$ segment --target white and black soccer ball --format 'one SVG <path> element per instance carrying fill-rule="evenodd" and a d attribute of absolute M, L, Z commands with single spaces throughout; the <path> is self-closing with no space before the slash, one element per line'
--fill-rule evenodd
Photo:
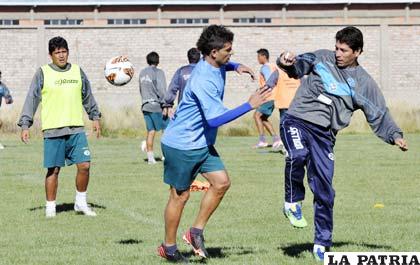
<path fill-rule="evenodd" d="M 126 56 L 116 56 L 118 57 L 111 58 L 106 64 L 104 69 L 104 73 L 105 77 L 110 84 L 117 86 L 122 86 L 130 82 L 134 74 L 134 68 L 132 64 Z"/>

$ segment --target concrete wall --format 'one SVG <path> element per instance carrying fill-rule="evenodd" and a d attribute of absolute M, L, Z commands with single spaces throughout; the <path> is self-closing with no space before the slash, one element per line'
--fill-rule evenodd
<path fill-rule="evenodd" d="M 159 53 L 161 57 L 160 67 L 166 72 L 168 82 L 177 68 L 187 62 L 186 51 L 196 43 L 202 28 L 198 27 L 140 27 L 118 28 L 113 27 L 95 28 L 84 27 L 74 28 L 0 28 L 0 52 L 3 81 L 12 89 L 17 107 L 22 104 L 33 75 L 37 67 L 48 62 L 47 43 L 50 38 L 59 35 L 69 40 L 70 61 L 79 64 L 88 75 L 100 106 L 120 108 L 129 105 L 139 105 L 140 99 L 138 91 L 138 73 L 146 64 L 145 57 L 147 53 L 153 50 Z M 364 52 L 360 58 L 360 62 L 381 86 L 388 100 L 418 105 L 420 101 L 418 97 L 420 76 L 416 73 L 420 66 L 420 56 L 417 50 L 420 43 L 420 25 L 370 25 L 359 26 L 364 34 L 365 42 Z M 344 26 L 310 26 L 282 26 L 254 27 L 246 26 L 230 27 L 235 34 L 234 46 L 235 54 L 231 59 L 250 66 L 257 72 L 259 68 L 256 59 L 256 50 L 264 47 L 270 50 L 273 60 L 284 49 L 289 49 L 298 53 L 324 48 L 333 49 L 335 32 Z M 103 67 L 108 59 L 118 55 L 127 55 L 135 66 L 135 77 L 127 86 L 115 87 L 107 83 L 103 75 Z M 244 101 L 257 86 L 257 82 L 251 82 L 248 77 L 230 73 L 227 79 L 225 101 L 227 106 L 234 106 Z"/>

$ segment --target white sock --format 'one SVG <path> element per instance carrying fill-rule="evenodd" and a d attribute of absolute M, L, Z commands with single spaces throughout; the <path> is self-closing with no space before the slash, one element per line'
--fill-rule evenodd
<path fill-rule="evenodd" d="M 293 203 L 285 202 L 284 204 L 284 208 L 287 210 L 292 209 L 290 208 L 296 209 L 296 207 L 297 203 Z"/>
<path fill-rule="evenodd" d="M 87 194 L 86 190 L 85 192 L 80 192 L 76 190 L 76 195 L 75 200 L 76 204 L 80 206 L 84 206 L 87 205 Z"/>
<path fill-rule="evenodd" d="M 55 209 L 56 207 L 56 202 L 55 200 L 53 201 L 46 201 L 46 208 L 53 209 L 51 208 Z"/>
<path fill-rule="evenodd" d="M 316 252 L 318 248 L 319 249 L 321 250 L 321 252 L 325 252 L 325 246 L 320 245 L 316 244 L 314 244 L 313 252 Z"/>
<path fill-rule="evenodd" d="M 155 160 L 154 157 L 154 152 L 152 151 L 148 151 L 147 154 L 148 160 L 151 161 Z"/>

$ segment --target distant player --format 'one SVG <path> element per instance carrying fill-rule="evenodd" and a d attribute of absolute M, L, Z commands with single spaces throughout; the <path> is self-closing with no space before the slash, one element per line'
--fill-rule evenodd
<path fill-rule="evenodd" d="M 332 185 L 334 168 L 334 156 L 333 149 L 338 131 L 348 126 L 353 112 L 359 109 L 363 111 L 369 124 L 376 135 L 388 144 L 395 144 L 403 151 L 409 150 L 401 130 L 395 123 L 385 104 L 385 100 L 378 86 L 374 80 L 357 61 L 363 50 L 363 36 L 361 31 L 354 27 L 346 27 L 336 33 L 335 51 L 325 50 L 318 50 L 313 53 L 307 53 L 297 56 L 289 52 L 283 53 L 277 61 L 279 67 L 283 68 L 289 75 L 299 78 L 308 75 L 303 81 L 282 122 L 281 126 L 283 141 L 287 150 L 285 173 L 285 197 L 284 212 L 294 227 L 305 227 L 307 223 L 302 214 L 301 203 L 305 196 L 305 189 L 303 183 L 306 167 L 309 185 L 314 195 L 314 208 L 315 236 L 313 254 L 317 260 L 323 260 L 325 251 L 332 245 L 333 219 L 333 209 L 335 192 Z"/>
<path fill-rule="evenodd" d="M 265 136 L 264 127 L 272 137 L 273 143 L 272 145 L 273 149 L 279 149 L 282 144 L 279 135 L 275 131 L 271 123 L 268 119 L 271 115 L 274 109 L 274 99 L 270 98 L 272 99 L 257 108 L 253 115 L 254 119 L 259 135 L 259 139 L 255 147 L 258 148 L 267 147 L 268 143 Z M 257 57 L 258 63 L 262 65 L 260 71 L 259 79 L 259 83 L 260 87 L 263 87 L 270 76 L 277 68 L 274 64 L 269 64 L 269 53 L 267 49 L 262 48 L 257 51 Z"/>
<path fill-rule="evenodd" d="M 87 189 L 89 181 L 91 156 L 84 128 L 83 115 L 83 108 L 93 122 L 93 127 L 98 138 L 100 134 L 100 126 L 99 121 L 101 114 L 92 93 L 90 83 L 85 74 L 78 65 L 68 63 L 69 51 L 67 41 L 61 37 L 53 37 L 48 44 L 49 52 L 52 62 L 41 67 L 35 73 L 26 98 L 18 125 L 22 128 L 21 139 L 24 143 L 29 143 L 29 129 L 33 123 L 33 118 L 39 104 L 41 104 L 41 120 L 44 139 L 44 167 L 48 169 L 45 180 L 46 200 L 46 217 L 56 217 L 56 198 L 60 168 L 66 165 L 76 164 L 77 169 L 76 182 L 76 193 L 74 210 L 88 216 L 96 216 L 96 213 L 87 205 Z"/>
<path fill-rule="evenodd" d="M 165 129 L 168 121 L 167 119 L 166 108 L 163 114 L 164 108 L 163 108 L 165 93 L 166 95 L 166 81 L 164 72 L 157 67 L 159 63 L 159 55 L 155 52 L 151 52 L 145 57 L 149 66 L 145 68 L 140 72 L 139 81 L 139 88 L 142 101 L 141 109 L 143 113 L 147 131 L 146 141 L 142 141 L 142 150 L 147 152 L 148 164 L 156 164 L 153 148 L 154 142 L 154 138 L 157 132 Z"/>
<path fill-rule="evenodd" d="M 169 116 L 173 116 L 172 113 L 172 108 L 177 95 L 178 95 L 178 106 L 181 101 L 184 89 L 190 76 L 192 71 L 200 59 L 200 51 L 196 48 L 190 48 L 187 53 L 189 64 L 181 67 L 176 71 L 170 83 L 164 99 L 164 107 L 168 108 L 167 112 Z"/>
<path fill-rule="evenodd" d="M 3 97 L 6 104 L 12 104 L 13 102 L 12 95 L 11 97 L 10 91 L 4 82 L 1 81 L 1 70 L 0 73 L 0 108 L 2 103 Z M 4 149 L 4 147 L 0 142 L 0 149 Z M 2 123 L 0 119 L 0 128 Z"/>
<path fill-rule="evenodd" d="M 259 90 L 250 97 L 249 101 L 232 110 L 227 109 L 223 104 L 223 100 L 226 71 L 235 70 L 240 73 L 247 72 L 252 74 L 252 70 L 242 65 L 232 63 L 228 63 L 232 53 L 233 33 L 223 26 L 211 25 L 204 29 L 197 43 L 198 48 L 204 57 L 195 67 L 185 88 L 182 99 L 162 138 L 162 149 L 165 156 L 164 167 L 164 182 L 170 186 L 169 199 L 164 213 L 165 225 L 165 241 L 158 249 L 159 255 L 171 261 L 180 262 L 188 261 L 177 249 L 176 240 L 177 232 L 183 209 L 189 197 L 189 187 L 199 172 L 207 179 L 210 184 L 208 191 L 203 195 L 199 212 L 191 228 L 184 234 L 183 238 L 193 249 L 196 254 L 204 258 L 208 257 L 204 242 L 203 231 L 209 219 L 218 206 L 230 185 L 230 179 L 222 161 L 214 147 L 218 127 L 235 119 L 264 103 L 271 94 L 266 90 Z"/>

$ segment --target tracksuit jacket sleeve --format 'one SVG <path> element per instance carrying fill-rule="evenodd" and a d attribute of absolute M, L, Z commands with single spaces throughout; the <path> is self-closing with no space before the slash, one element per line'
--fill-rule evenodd
<path fill-rule="evenodd" d="M 41 89 L 43 85 L 43 73 L 40 67 L 36 72 L 33 78 L 28 92 L 22 109 L 21 115 L 19 119 L 18 124 L 22 129 L 27 129 L 32 126 L 33 122 L 33 118 L 36 111 L 41 100 Z"/>
<path fill-rule="evenodd" d="M 180 76 L 180 69 L 178 69 L 175 73 L 170 83 L 165 95 L 163 107 L 172 107 L 174 104 L 175 99 L 177 94 L 180 89 L 180 83 L 179 81 L 181 77 Z"/>
<path fill-rule="evenodd" d="M 306 53 L 296 56 L 296 61 L 293 65 L 289 66 L 287 66 L 283 65 L 280 61 L 280 57 L 277 59 L 276 64 L 283 70 L 287 73 L 289 77 L 293 78 L 298 79 L 302 78 L 304 75 L 309 74 L 312 70 L 313 67 L 316 59 L 316 57 L 315 53 Z"/>
<path fill-rule="evenodd" d="M 83 106 L 88 115 L 90 120 L 99 120 L 101 116 L 97 103 L 92 93 L 91 86 L 89 81 L 86 75 L 83 71 L 84 70 L 80 70 L 81 74 L 82 84 L 82 100 Z"/>
<path fill-rule="evenodd" d="M 355 93 L 354 98 L 355 105 L 363 111 L 367 121 L 375 134 L 377 136 L 384 141 L 389 144 L 394 144 L 394 140 L 399 138 L 403 138 L 403 133 L 401 129 L 397 126 L 392 117 L 386 105 L 384 97 L 378 86 L 374 80 L 370 76 L 366 83 L 366 87 L 362 91 L 362 93 Z"/>

